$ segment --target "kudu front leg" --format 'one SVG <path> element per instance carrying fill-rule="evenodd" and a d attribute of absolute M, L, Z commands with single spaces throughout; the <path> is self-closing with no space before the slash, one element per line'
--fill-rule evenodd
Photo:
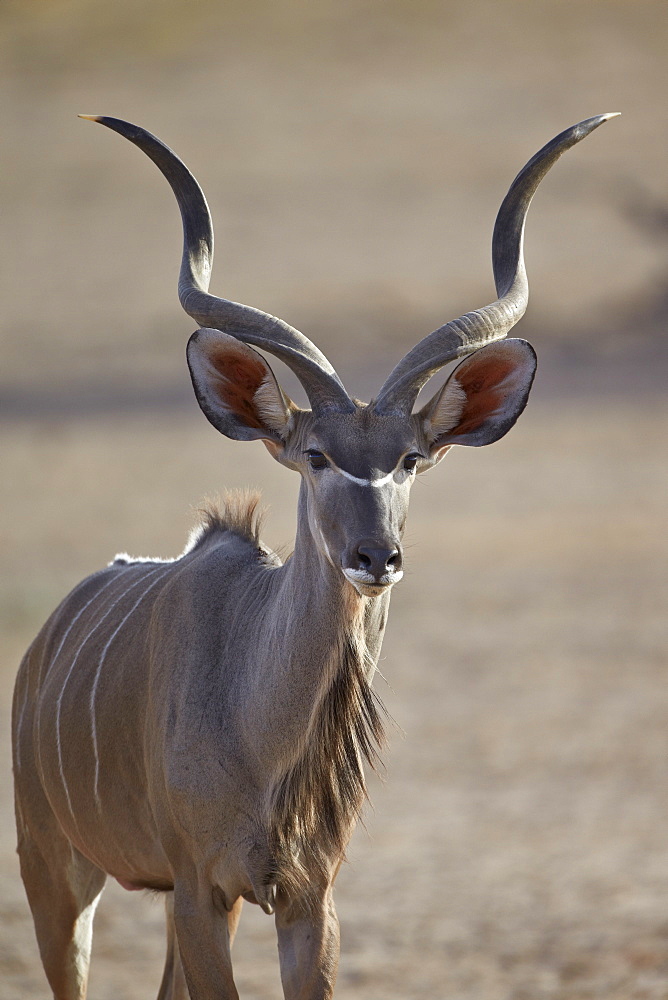
<path fill-rule="evenodd" d="M 314 910 L 306 911 L 277 898 L 276 919 L 281 977 L 285 1000 L 330 1000 L 333 996 L 338 966 L 340 946 L 339 924 L 330 886 Z"/>
<path fill-rule="evenodd" d="M 176 981 L 182 970 L 189 993 L 190 1000 L 240 1000 L 234 983 L 231 960 L 231 944 L 240 913 L 240 902 L 227 915 L 214 901 L 213 886 L 205 884 L 195 886 L 179 884 L 175 886 L 173 904 L 173 921 L 176 936 L 172 946 L 172 978 Z M 172 993 L 166 992 L 159 994 L 167 999 L 182 1000 L 177 988 Z M 167 988 L 164 978 L 161 990 Z M 169 974 L 166 965 L 165 978 Z M 171 957 L 168 950 L 168 964 Z"/>
<path fill-rule="evenodd" d="M 163 976 L 157 1000 L 190 1000 L 189 994 L 179 950 L 174 917 L 174 893 L 169 891 L 166 895 L 167 952 Z M 243 901 L 240 896 L 227 917 L 230 946 L 232 945 L 241 913 Z"/>
<path fill-rule="evenodd" d="M 157 1000 L 189 1000 L 189 995 L 179 951 L 174 920 L 174 892 L 167 892 L 165 902 L 167 942 L 167 949 L 165 965 L 161 984 L 158 995 Z"/>

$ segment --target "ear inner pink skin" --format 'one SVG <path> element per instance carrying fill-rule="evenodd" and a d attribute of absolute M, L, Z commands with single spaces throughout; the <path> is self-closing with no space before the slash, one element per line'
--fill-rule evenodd
<path fill-rule="evenodd" d="M 483 347 L 463 361 L 453 372 L 443 388 L 419 413 L 432 450 L 447 444 L 457 444 L 478 447 L 500 439 L 513 425 L 525 407 L 536 370 L 536 357 L 533 348 L 524 340 L 512 339 Z"/>
<path fill-rule="evenodd" d="M 516 364 L 512 359 L 495 359 L 483 365 L 467 367 L 463 365 L 461 373 L 457 375 L 457 380 L 466 393 L 467 399 L 460 423 L 450 433 L 465 434 L 474 431 L 503 403 L 505 395 L 503 384 L 507 377 L 514 371 Z"/>
<path fill-rule="evenodd" d="M 237 354 L 226 344 L 222 350 L 209 349 L 207 353 L 212 365 L 220 375 L 215 381 L 215 391 L 223 405 L 247 425 L 260 430 L 263 425 L 257 413 L 254 401 L 255 394 L 266 376 L 266 368 L 260 358 L 249 357 L 246 352 Z"/>

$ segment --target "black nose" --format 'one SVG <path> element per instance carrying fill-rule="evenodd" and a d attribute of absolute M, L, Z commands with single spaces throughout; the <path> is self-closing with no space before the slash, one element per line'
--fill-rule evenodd
<path fill-rule="evenodd" d="M 390 548 L 377 547 L 372 544 L 359 544 L 356 553 L 358 564 L 358 568 L 364 570 L 370 574 L 378 581 L 389 573 L 397 572 L 401 569 L 402 561 L 401 551 L 396 547 Z"/>

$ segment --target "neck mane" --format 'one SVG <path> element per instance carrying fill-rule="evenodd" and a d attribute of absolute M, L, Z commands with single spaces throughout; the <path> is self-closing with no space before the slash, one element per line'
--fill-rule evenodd
<path fill-rule="evenodd" d="M 291 896 L 306 900 L 331 878 L 332 860 L 342 861 L 349 838 L 367 795 L 364 766 L 377 770 L 381 764 L 380 753 L 385 743 L 384 722 L 386 711 L 371 685 L 385 627 L 389 595 L 373 599 L 360 597 L 340 571 L 331 567 L 315 545 L 304 509 L 305 497 L 301 492 L 295 553 L 286 568 L 293 580 L 302 584 L 291 588 L 291 600 L 299 604 L 298 594 L 308 607 L 309 621 L 316 622 L 317 633 L 299 660 L 320 671 L 321 681 L 314 705 L 304 706 L 307 714 L 299 755 L 274 784 L 269 811 L 269 830 L 276 866 L 276 881 Z M 293 622 L 304 613 L 294 608 Z M 298 644 L 295 634 L 290 641 Z"/>
<path fill-rule="evenodd" d="M 271 858 L 270 869 L 261 876 L 307 908 L 320 897 L 320 889 L 330 881 L 333 869 L 341 860 L 367 794 L 364 766 L 377 770 L 381 763 L 380 754 L 385 742 L 383 721 L 386 713 L 371 685 L 385 628 L 389 594 L 372 599 L 359 596 L 347 579 L 322 556 L 313 540 L 300 496 L 298 526 L 294 554 L 283 566 L 259 543 L 255 510 L 258 496 L 234 496 L 223 513 L 208 512 L 205 530 L 194 538 L 194 549 L 204 545 L 209 532 L 232 531 L 248 539 L 272 573 L 266 580 L 269 604 L 262 609 L 256 642 L 265 652 L 261 662 L 253 662 L 243 715 L 250 719 L 259 691 L 270 685 L 275 692 L 270 713 L 253 720 L 254 751 L 270 746 L 270 759 L 279 762 L 268 787 L 267 805 L 263 820 Z"/>

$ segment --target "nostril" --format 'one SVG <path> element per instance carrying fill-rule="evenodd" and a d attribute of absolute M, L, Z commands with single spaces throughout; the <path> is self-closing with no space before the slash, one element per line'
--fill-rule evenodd
<path fill-rule="evenodd" d="M 357 552 L 360 568 L 367 569 L 371 568 L 372 560 L 370 556 L 364 548 L 358 548 Z"/>
<path fill-rule="evenodd" d="M 397 548 L 383 548 L 367 544 L 362 544 L 357 547 L 356 554 L 359 568 L 369 573 L 378 580 L 389 572 L 397 572 L 401 567 L 401 551 Z"/>

